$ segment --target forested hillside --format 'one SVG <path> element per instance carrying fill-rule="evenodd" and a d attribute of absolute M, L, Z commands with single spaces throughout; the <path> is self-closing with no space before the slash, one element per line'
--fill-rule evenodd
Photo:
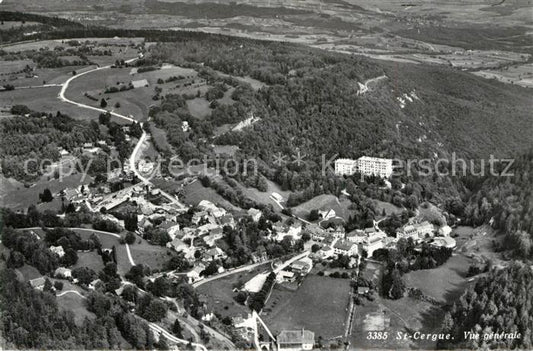
<path fill-rule="evenodd" d="M 464 204 L 460 201 L 452 201 L 447 205 L 450 211 L 464 218 L 467 223 L 475 226 L 485 223 L 490 223 L 495 228 L 506 233 L 505 247 L 513 250 L 517 257 L 528 258 L 533 254 L 533 178 L 533 150 L 530 151 L 516 158 L 510 168 L 508 177 L 491 177 L 471 179 L 479 183 L 473 185 L 475 189 L 472 197 Z"/>
<path fill-rule="evenodd" d="M 530 349 L 533 345 L 533 338 L 531 318 L 533 314 L 533 270 L 529 265 L 515 264 L 505 269 L 494 270 L 486 277 L 481 278 L 475 285 L 467 290 L 453 307 L 450 313 L 445 316 L 443 333 L 451 333 L 455 340 L 449 342 L 440 342 L 437 348 L 451 348 L 476 349 L 480 348 L 509 349 Z M 519 338 L 505 338 L 501 339 L 493 338 L 483 341 L 483 334 L 502 333 L 521 333 Z M 465 340 L 464 332 L 480 333 L 480 340 Z"/>
<path fill-rule="evenodd" d="M 55 161 L 59 160 L 59 146 L 70 151 L 86 142 L 95 142 L 99 134 L 98 124 L 84 121 L 77 121 L 59 112 L 55 115 L 48 115 L 31 111 L 26 106 L 14 106 L 11 111 L 16 117 L 1 119 L 0 124 L 0 133 L 2 137 L 0 141 L 0 156 L 2 160 L 2 171 L 5 176 L 28 180 L 33 176 L 38 176 L 40 170 L 39 165 L 41 161 L 46 159 Z M 28 173 L 23 169 L 26 160 L 36 160 L 28 163 Z"/>
<path fill-rule="evenodd" d="M 270 162 L 277 152 L 285 153 L 299 149 L 314 160 L 321 154 L 354 157 L 363 154 L 381 155 L 391 157 L 426 157 L 433 154 L 448 155 L 453 152 L 474 158 L 491 154 L 503 155 L 526 150 L 531 143 L 524 142 L 533 129 L 528 113 L 533 106 L 530 93 L 525 88 L 506 86 L 445 67 L 376 62 L 364 58 L 321 51 L 291 44 L 272 42 L 258 42 L 244 39 L 212 40 L 208 37 L 193 41 L 179 41 L 173 44 L 165 43 L 151 48 L 149 59 L 154 63 L 170 61 L 182 66 L 195 62 L 231 75 L 250 76 L 269 85 L 254 93 L 239 94 L 238 102 L 263 120 L 245 132 L 229 133 L 218 139 L 218 143 L 239 145 L 246 153 L 264 158 Z M 370 92 L 357 96 L 358 84 L 382 75 L 388 77 L 372 84 Z M 229 112 L 220 107 L 212 113 L 212 122 L 216 125 Z M 404 108 L 397 98 L 404 99 Z M 248 114 L 243 114 L 240 119 L 248 118 Z"/>

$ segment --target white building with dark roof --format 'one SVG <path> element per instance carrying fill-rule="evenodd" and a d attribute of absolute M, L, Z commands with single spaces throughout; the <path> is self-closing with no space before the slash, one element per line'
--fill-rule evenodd
<path fill-rule="evenodd" d="M 358 248 L 356 244 L 350 241 L 346 240 L 338 240 L 333 246 L 335 254 L 341 255 L 350 256 L 354 255 L 358 253 Z"/>

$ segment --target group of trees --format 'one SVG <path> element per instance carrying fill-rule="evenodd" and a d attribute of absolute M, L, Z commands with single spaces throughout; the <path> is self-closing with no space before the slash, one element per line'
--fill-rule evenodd
<path fill-rule="evenodd" d="M 2 244 L 11 250 L 11 262 L 19 267 L 22 256 L 25 262 L 37 268 L 41 274 L 45 274 L 52 273 L 59 265 L 59 257 L 49 249 L 45 243 L 33 234 L 27 231 L 17 231 L 9 227 L 4 227 L 2 234 Z"/>
<path fill-rule="evenodd" d="M 275 273 L 271 272 L 267 277 L 260 291 L 252 295 L 249 300 L 248 305 L 251 309 L 259 313 L 263 309 L 266 299 L 269 294 L 275 283 L 276 277 Z"/>
<path fill-rule="evenodd" d="M 71 152 L 76 148 L 87 142 L 95 142 L 99 134 L 99 127 L 94 121 L 90 122 L 75 120 L 59 112 L 55 114 L 44 114 L 31 111 L 25 106 L 16 105 L 12 107 L 11 111 L 16 117 L 5 118 L 0 121 L 0 132 L 2 136 L 0 143 L 0 155 L 2 159 L 2 172 L 7 177 L 12 177 L 19 180 L 33 180 L 47 170 L 40 166 L 44 159 L 54 161 L 59 160 L 59 147 Z M 27 170 L 23 169 L 27 160 L 32 161 L 27 163 Z M 29 114 L 29 118 L 24 116 Z"/>
<path fill-rule="evenodd" d="M 456 216 L 464 219 L 465 223 L 476 226 L 485 223 L 490 223 L 492 227 L 506 234 L 505 248 L 512 250 L 516 257 L 524 259 L 530 258 L 533 254 L 533 209 L 531 200 L 533 196 L 533 179 L 531 175 L 533 171 L 533 148 L 515 159 L 511 167 L 507 172 L 513 176 L 489 176 L 478 178 L 473 177 L 469 179 L 468 186 L 474 190 L 466 202 L 457 198 L 449 200 L 446 204 L 447 209 Z M 504 170 L 505 164 L 497 164 L 494 171 L 498 174 Z"/>
<path fill-rule="evenodd" d="M 531 319 L 533 312 L 533 306 L 531 302 L 533 298 L 533 271 L 529 266 L 524 264 L 515 263 L 506 268 L 491 270 L 487 276 L 481 278 L 472 286 L 468 288 L 445 316 L 443 324 L 443 332 L 452 334 L 451 340 L 440 340 L 436 348 L 443 349 L 448 348 L 477 349 L 481 348 L 488 349 L 531 349 L 533 345 L 533 337 Z M 489 338 L 485 339 L 483 335 L 493 333 L 520 333 L 519 337 Z M 480 333 L 480 339 L 465 339 L 464 332 Z"/>
<path fill-rule="evenodd" d="M 411 238 L 407 239 L 402 238 L 398 240 L 397 244 L 395 249 L 380 249 L 375 251 L 373 256 L 385 263 L 381 281 L 381 292 L 385 297 L 393 299 L 398 299 L 404 296 L 406 289 L 405 283 L 403 282 L 402 275 L 410 271 L 424 269 L 430 269 L 435 268 L 443 264 L 451 257 L 452 249 L 441 247 L 434 247 L 427 243 L 423 243 L 420 249 L 415 250 L 415 244 Z"/>

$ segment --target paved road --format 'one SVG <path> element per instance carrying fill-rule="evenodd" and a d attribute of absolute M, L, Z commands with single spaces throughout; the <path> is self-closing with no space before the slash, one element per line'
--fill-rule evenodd
<path fill-rule="evenodd" d="M 77 291 L 75 290 L 65 290 L 55 296 L 60 297 L 69 293 L 73 293 L 81 297 L 81 298 L 86 299 L 86 297 Z"/>
<path fill-rule="evenodd" d="M 65 227 L 62 229 L 67 229 L 72 230 L 89 232 L 97 234 L 109 235 L 120 239 L 120 235 L 115 233 L 108 232 L 87 228 L 69 227 Z M 131 254 L 130 248 L 128 244 L 125 244 L 128 258 L 129 261 L 132 266 L 136 264 L 135 263 Z M 27 228 L 17 228 L 17 230 L 40 230 L 43 228 L 39 227 L 31 227 Z"/>
<path fill-rule="evenodd" d="M 69 99 L 65 97 L 65 93 L 68 88 L 69 84 L 74 80 L 84 75 L 97 71 L 112 68 L 109 64 L 108 66 L 98 67 L 94 69 L 83 72 L 73 76 L 63 83 L 62 88 L 59 93 L 58 97 L 61 101 L 69 103 L 75 105 L 79 107 L 93 110 L 104 113 L 108 112 L 112 115 L 119 118 L 124 119 L 131 122 L 136 122 L 136 120 L 132 118 L 110 111 L 100 108 L 95 107 L 81 103 L 76 102 Z M 138 58 L 132 58 L 134 59 L 127 60 L 126 63 L 134 62 Z"/>
<path fill-rule="evenodd" d="M 63 83 L 61 91 L 59 93 L 58 98 L 62 101 L 75 105 L 79 107 L 93 110 L 104 113 L 108 112 L 113 116 L 132 122 L 138 122 L 134 119 L 115 112 L 73 101 L 65 97 L 65 93 L 72 81 L 84 75 L 97 71 L 112 68 L 108 65 L 83 72 L 71 77 Z M 129 159 L 130 168 L 141 181 L 145 184 L 151 184 L 150 180 L 142 175 L 138 170 L 136 166 L 137 155 L 143 143 L 147 139 L 147 134 L 143 128 L 143 133 L 133 151 Z M 162 190 L 159 190 L 161 194 L 173 203 L 183 209 L 187 207 L 182 204 L 173 196 Z M 127 60 L 126 63 L 134 62 L 138 58 L 132 58 L 134 59 Z M 142 128 L 144 123 L 140 122 Z"/>

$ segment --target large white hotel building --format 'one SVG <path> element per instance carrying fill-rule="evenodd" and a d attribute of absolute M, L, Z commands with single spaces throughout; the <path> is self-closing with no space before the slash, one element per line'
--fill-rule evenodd
<path fill-rule="evenodd" d="M 350 159 L 337 159 L 335 162 L 335 175 L 352 175 L 357 172 L 368 176 L 373 175 L 385 178 L 389 178 L 393 172 L 392 159 L 388 159 L 363 156 L 356 160 Z"/>

